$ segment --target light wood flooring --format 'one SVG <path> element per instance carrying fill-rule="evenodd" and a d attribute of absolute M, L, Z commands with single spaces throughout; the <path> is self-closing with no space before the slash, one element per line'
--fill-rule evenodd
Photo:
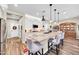
<path fill-rule="evenodd" d="M 76 39 L 73 40 L 69 39 L 65 39 L 64 41 L 64 45 L 62 49 L 60 49 L 60 51 L 59 55 L 79 55 L 79 40 L 78 39 L 74 40 Z M 55 53 L 51 52 L 47 55 L 55 55 Z"/>

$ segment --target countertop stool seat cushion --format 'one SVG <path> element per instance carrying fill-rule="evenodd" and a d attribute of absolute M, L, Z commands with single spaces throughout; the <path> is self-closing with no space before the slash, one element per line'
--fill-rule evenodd
<path fill-rule="evenodd" d="M 60 40 L 55 39 L 53 40 L 52 41 L 53 45 L 58 45 L 60 42 Z"/>

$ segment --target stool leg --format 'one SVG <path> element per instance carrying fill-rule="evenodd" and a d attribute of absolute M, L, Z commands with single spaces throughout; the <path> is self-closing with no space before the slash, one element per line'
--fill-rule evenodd
<path fill-rule="evenodd" d="M 30 55 L 30 51 L 28 51 L 28 55 Z"/>
<path fill-rule="evenodd" d="M 59 52 L 59 46 L 61 45 L 58 45 L 60 44 L 56 45 L 56 53 L 58 56 Z"/>
<path fill-rule="evenodd" d="M 62 41 L 62 47 L 64 42 L 64 40 L 63 42 L 64 38 Z"/>
<path fill-rule="evenodd" d="M 30 54 L 35 55 L 33 53 Z"/>
<path fill-rule="evenodd" d="M 49 52 L 49 47 L 50 49 L 49 43 L 48 41 L 48 54 Z"/>
<path fill-rule="evenodd" d="M 37 51 L 35 54 L 36 55 L 38 55 Z"/>
<path fill-rule="evenodd" d="M 42 56 L 43 54 L 43 47 L 42 49 Z"/>
<path fill-rule="evenodd" d="M 65 39 L 62 39 L 60 43 L 61 43 L 62 47 L 64 42 L 63 40 Z"/>

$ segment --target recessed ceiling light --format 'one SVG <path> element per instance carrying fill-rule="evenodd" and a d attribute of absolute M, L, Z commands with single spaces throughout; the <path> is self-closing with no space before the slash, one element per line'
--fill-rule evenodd
<path fill-rule="evenodd" d="M 14 4 L 15 7 L 18 7 L 18 4 Z"/>

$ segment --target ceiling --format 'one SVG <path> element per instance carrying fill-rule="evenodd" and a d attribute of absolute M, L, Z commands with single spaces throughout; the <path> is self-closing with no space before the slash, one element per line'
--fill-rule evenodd
<path fill-rule="evenodd" d="M 19 12 L 23 14 L 27 14 L 37 17 L 41 18 L 43 14 L 42 12 L 45 10 L 45 14 L 44 12 L 45 16 L 45 19 L 49 20 L 50 18 L 50 8 L 49 4 L 18 4 L 17 8 L 16 6 L 15 8 L 14 4 L 8 4 L 8 9 L 14 11 Z M 54 20 L 54 10 L 56 7 L 57 11 L 58 12 L 60 13 L 59 16 L 60 21 L 61 20 L 74 17 L 79 16 L 79 4 L 53 4 L 52 7 L 52 20 Z M 56 14 L 56 20 L 58 16 Z"/>

